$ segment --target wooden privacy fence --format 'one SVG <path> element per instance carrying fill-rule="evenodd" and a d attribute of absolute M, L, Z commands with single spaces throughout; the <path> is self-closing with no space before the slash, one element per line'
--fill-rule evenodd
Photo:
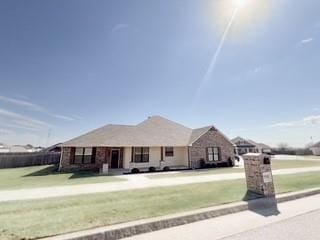
<path fill-rule="evenodd" d="M 38 153 L 0 153 L 0 169 L 3 168 L 11 168 L 22 167 L 39 165 L 58 164 L 60 159 L 60 153 L 59 153 L 58 153 L 36 152 Z"/>

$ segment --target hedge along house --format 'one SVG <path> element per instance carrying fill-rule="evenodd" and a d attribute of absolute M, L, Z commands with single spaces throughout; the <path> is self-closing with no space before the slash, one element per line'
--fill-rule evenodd
<path fill-rule="evenodd" d="M 108 163 L 109 169 L 122 169 L 126 171 L 155 170 L 151 168 L 162 170 L 177 168 L 182 168 L 199 167 L 200 163 L 213 164 L 228 163 L 230 166 L 234 161 L 235 146 L 228 138 L 213 126 L 209 126 L 197 129 L 192 129 L 171 121 L 159 116 L 153 116 L 135 126 L 123 125 L 107 125 L 66 142 L 62 144 L 62 151 L 59 170 L 64 171 L 89 170 L 97 170 L 101 169 L 103 164 Z"/>

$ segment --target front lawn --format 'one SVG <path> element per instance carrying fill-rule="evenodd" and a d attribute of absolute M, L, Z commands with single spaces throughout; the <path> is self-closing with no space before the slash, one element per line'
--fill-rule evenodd
<path fill-rule="evenodd" d="M 8 239 L 35 238 L 81 230 L 123 222 L 175 213 L 217 205 L 232 202 L 241 201 L 246 194 L 245 178 L 241 180 L 235 180 L 205 183 L 137 190 L 109 193 L 105 193 L 48 199 L 46 200 L 9 202 L 0 204 L 0 239 Z M 300 190 L 317 187 L 320 187 L 320 172 L 308 173 L 290 175 L 274 176 L 277 193 L 281 193 Z"/>
<path fill-rule="evenodd" d="M 109 176 L 102 176 L 97 173 L 91 172 L 65 173 L 60 173 L 56 171 L 57 167 L 53 165 L 47 165 L 45 166 L 37 166 L 18 168 L 0 169 L 0 190 L 7 190 L 28 188 L 45 187 L 64 185 L 82 184 L 93 183 L 109 182 L 118 181 L 123 181 L 125 180 L 117 177 Z"/>
<path fill-rule="evenodd" d="M 272 160 L 272 168 L 273 170 L 280 169 L 296 168 L 313 167 L 320 167 L 320 161 L 302 160 Z"/>

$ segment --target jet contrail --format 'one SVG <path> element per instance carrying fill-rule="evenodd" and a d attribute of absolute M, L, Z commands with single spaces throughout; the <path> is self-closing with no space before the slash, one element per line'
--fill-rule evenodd
<path fill-rule="evenodd" d="M 199 96 L 206 84 L 209 80 L 215 67 L 217 61 L 223 46 L 226 38 L 233 23 L 236 16 L 238 12 L 239 8 L 235 8 L 235 9 L 233 12 L 229 22 L 224 31 L 218 46 L 213 56 L 209 66 L 204 76 L 203 80 L 202 80 L 194 98 L 193 104 L 194 106 L 197 101 Z"/>

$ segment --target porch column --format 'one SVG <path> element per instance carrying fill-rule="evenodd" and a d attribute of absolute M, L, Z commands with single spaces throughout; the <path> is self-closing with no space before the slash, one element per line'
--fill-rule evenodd
<path fill-rule="evenodd" d="M 161 153 L 161 161 L 163 161 L 163 147 L 162 145 L 160 149 Z"/>

